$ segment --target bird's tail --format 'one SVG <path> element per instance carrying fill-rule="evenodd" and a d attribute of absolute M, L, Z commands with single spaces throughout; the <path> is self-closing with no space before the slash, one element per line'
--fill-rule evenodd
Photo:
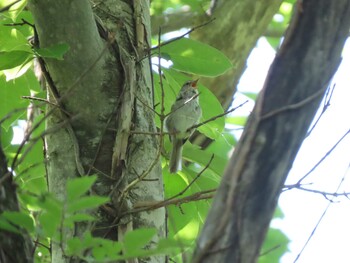
<path fill-rule="evenodd" d="M 183 139 L 177 139 L 173 137 L 172 140 L 173 146 L 170 158 L 169 167 L 170 174 L 171 173 L 175 173 L 179 170 L 181 170 L 182 162 L 182 153 L 183 143 Z"/>

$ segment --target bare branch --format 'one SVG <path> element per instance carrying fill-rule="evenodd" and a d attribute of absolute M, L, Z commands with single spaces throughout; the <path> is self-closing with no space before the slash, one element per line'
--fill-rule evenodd
<path fill-rule="evenodd" d="M 296 184 L 299 185 L 301 185 L 302 181 L 309 175 L 325 160 L 332 152 L 345 138 L 350 132 L 350 128 L 334 145 L 333 145 L 326 153 L 311 169 L 301 178 L 300 178 Z"/>
<path fill-rule="evenodd" d="M 304 245 L 295 259 L 294 262 L 297 262 L 304 250 L 310 241 L 311 239 L 314 235 L 317 229 L 327 212 L 329 208 L 333 202 L 333 199 L 328 200 L 330 201 L 327 206 L 324 210 L 319 219 L 317 223 L 310 234 Z M 335 192 L 338 192 L 345 179 L 347 173 L 345 172 L 340 182 L 339 183 Z M 349 170 L 350 165 L 349 163 L 348 168 Z"/>

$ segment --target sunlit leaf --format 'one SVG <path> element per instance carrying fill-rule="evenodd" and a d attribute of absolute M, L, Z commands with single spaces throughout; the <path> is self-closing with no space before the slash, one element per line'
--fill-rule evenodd
<path fill-rule="evenodd" d="M 248 117 L 246 116 L 228 116 L 230 117 L 226 117 L 226 123 L 228 124 L 240 126 L 244 126 L 246 122 Z"/>
<path fill-rule="evenodd" d="M 4 75 L 0 75 L 0 98 L 6 98 L 1 101 L 0 114 L 0 119 L 3 119 L 1 125 L 6 129 L 8 129 L 14 121 L 18 119 L 22 115 L 24 119 L 26 115 L 26 108 L 29 104 L 28 100 L 21 99 L 21 96 L 30 95 L 30 86 L 32 82 L 27 80 L 34 78 L 35 79 L 34 75 L 28 74 L 24 75 L 26 76 L 22 76 L 13 81 L 6 82 Z M 35 85 L 38 85 L 37 81 Z"/>
<path fill-rule="evenodd" d="M 4 51 L 0 52 L 0 70 L 10 69 L 18 66 L 23 64 L 26 61 L 32 57 L 32 54 L 26 51 L 9 51 L 7 52 Z"/>
<path fill-rule="evenodd" d="M 21 51 L 32 52 L 29 44 L 27 38 L 27 36 L 22 33 L 23 27 L 15 28 L 7 26 L 0 26 L 0 51 L 16 51 L 14 50 Z M 1 22 L 5 23 L 10 23 L 13 21 L 9 20 L 6 20 Z M 27 30 L 23 33 L 28 34 Z M 28 26 L 25 27 L 28 28 Z"/>
<path fill-rule="evenodd" d="M 222 74 L 228 70 L 232 67 L 230 60 L 222 53 L 218 50 L 210 46 L 200 42 L 187 38 L 182 38 L 161 47 L 161 56 L 164 58 L 170 58 L 173 63 L 172 68 L 185 72 L 201 76 L 214 77 Z"/>

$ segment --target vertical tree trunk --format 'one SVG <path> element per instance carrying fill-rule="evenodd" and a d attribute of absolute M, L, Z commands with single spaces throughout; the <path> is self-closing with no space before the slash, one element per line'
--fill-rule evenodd
<path fill-rule="evenodd" d="M 152 212 L 133 215 L 127 219 L 118 217 L 140 200 L 163 200 L 163 186 L 158 155 L 158 139 L 154 136 L 132 135 L 131 130 L 154 132 L 153 112 L 143 104 L 152 108 L 151 76 L 148 59 L 143 59 L 148 50 L 150 38 L 149 6 L 147 1 L 104 1 L 95 5 L 95 10 L 105 25 L 96 24 L 92 8 L 87 0 L 74 1 L 32 0 L 29 5 L 34 17 L 41 47 L 47 47 L 60 43 L 67 43 L 70 48 L 62 60 L 45 59 L 46 67 L 53 83 L 49 88 L 49 100 L 60 106 L 47 118 L 47 129 L 53 132 L 45 137 L 49 190 L 64 201 L 65 186 L 67 179 L 92 174 L 98 174 L 99 178 L 93 189 L 94 194 L 111 196 L 111 206 L 113 211 L 101 209 L 98 213 L 100 217 L 97 226 L 93 231 L 95 235 L 112 239 L 122 238 L 124 231 L 140 227 L 156 226 L 159 231 L 159 236 L 164 236 L 165 213 L 163 208 Z M 66 262 L 59 244 L 53 244 L 53 262 Z M 74 233 L 66 233 L 65 240 L 74 235 L 79 236 L 91 228 L 85 224 L 78 224 Z M 141 175 L 154 180 L 136 182 Z M 50 105 L 48 112 L 53 111 Z M 130 185 L 131 181 L 138 184 Z M 117 220 L 119 227 L 115 228 Z"/>

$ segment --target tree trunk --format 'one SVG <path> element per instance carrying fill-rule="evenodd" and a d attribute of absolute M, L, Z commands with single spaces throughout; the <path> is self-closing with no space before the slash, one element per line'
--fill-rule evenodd
<path fill-rule="evenodd" d="M 350 24 L 350 0 L 335 1 L 321 0 L 304 0 L 297 3 L 294 16 L 282 45 L 271 67 L 265 84 L 247 124 L 243 135 L 232 157 L 213 202 L 211 210 L 197 244 L 193 262 L 256 262 L 259 256 L 260 249 L 275 209 L 280 192 L 290 168 L 329 83 L 339 64 L 343 46 L 348 35 Z"/>
<path fill-rule="evenodd" d="M 159 231 L 159 237 L 164 236 L 165 215 L 164 209 L 133 215 L 129 218 L 120 218 L 121 214 L 131 208 L 140 200 L 163 200 L 163 186 L 158 151 L 159 146 L 158 139 L 154 136 L 132 135 L 131 130 L 155 132 L 153 112 L 145 104 L 152 108 L 151 76 L 148 59 L 142 59 L 147 53 L 150 41 L 150 29 L 148 1 L 107 1 L 95 5 L 96 11 L 101 17 L 97 25 L 89 0 L 74 1 L 32 0 L 28 4 L 33 14 L 39 38 L 40 47 L 49 47 L 61 43 L 67 43 L 70 49 L 65 55 L 63 60 L 45 59 L 45 66 L 52 83 L 48 80 L 49 92 L 49 101 L 60 106 L 58 110 L 49 106 L 47 112 L 53 112 L 47 119 L 47 129 L 52 131 L 45 139 L 49 190 L 62 200 L 65 199 L 65 186 L 68 178 L 97 174 L 99 178 L 93 189 L 93 194 L 109 195 L 111 199 L 110 209 L 100 209 L 98 223 L 93 231 L 96 236 L 105 237 L 115 240 L 122 239 L 125 229 L 129 230 L 141 227 L 156 227 Z M 67 262 L 59 244 L 52 243 L 52 262 Z M 91 228 L 86 224 L 77 224 L 75 233 L 65 233 L 65 240 L 72 236 L 80 236 Z M 146 175 L 154 180 L 138 182 L 138 178 Z M 153 258 L 154 263 L 161 258 Z"/>
<path fill-rule="evenodd" d="M 13 233 L 8 231 L 0 230 L 0 262 L 5 263 L 19 262 L 23 262 L 24 259 L 27 263 L 33 262 L 33 245 L 31 240 L 28 234 L 24 232 L 20 234 Z M 0 211 L 0 215 L 6 211 L 11 212 L 15 211 L 19 211 L 19 206 L 16 193 L 16 186 L 12 179 L 12 174 L 8 171 L 8 167 L 5 155 L 0 144 Z"/>

